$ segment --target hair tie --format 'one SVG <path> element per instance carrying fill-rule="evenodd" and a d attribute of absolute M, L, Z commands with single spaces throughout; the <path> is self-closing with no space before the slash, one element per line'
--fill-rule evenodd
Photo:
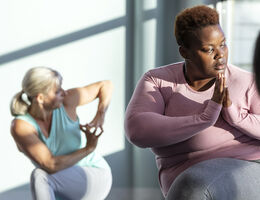
<path fill-rule="evenodd" d="M 31 104 L 31 103 L 29 99 L 27 94 L 22 90 L 21 100 L 22 99 L 29 107 Z"/>

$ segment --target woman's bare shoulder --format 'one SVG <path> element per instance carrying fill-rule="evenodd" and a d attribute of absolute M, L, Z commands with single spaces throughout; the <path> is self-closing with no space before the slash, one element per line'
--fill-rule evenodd
<path fill-rule="evenodd" d="M 15 119 L 12 120 L 11 125 L 11 133 L 13 136 L 16 135 L 25 135 L 27 133 L 31 133 L 35 134 L 36 133 L 37 135 L 37 132 L 34 126 L 28 122 L 24 120 L 15 118 Z"/>

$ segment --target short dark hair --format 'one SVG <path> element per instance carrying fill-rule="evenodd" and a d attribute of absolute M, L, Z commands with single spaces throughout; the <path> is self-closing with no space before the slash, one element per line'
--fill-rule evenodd
<path fill-rule="evenodd" d="M 190 8 L 188 8 L 184 10 L 177 15 L 175 19 L 175 35 L 178 45 L 182 46 L 189 47 L 189 38 L 190 34 L 197 29 L 198 29 L 211 25 L 218 25 L 219 23 L 219 15 L 217 11 L 216 10 L 204 5 L 201 5 Z"/>
<path fill-rule="evenodd" d="M 257 88 L 259 93 L 260 93 L 260 31 L 256 40 L 255 47 L 253 62 L 253 67 L 255 74 Z"/>

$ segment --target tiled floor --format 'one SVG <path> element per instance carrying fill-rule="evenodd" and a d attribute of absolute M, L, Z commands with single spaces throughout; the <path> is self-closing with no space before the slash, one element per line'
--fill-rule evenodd
<path fill-rule="evenodd" d="M 137 188 L 133 189 L 125 188 L 112 188 L 112 189 L 106 200 L 163 200 L 163 198 L 159 189 L 155 188 Z M 29 185 L 28 184 L 20 187 L 18 187 L 8 191 L 0 193 L 0 200 L 31 200 Z"/>

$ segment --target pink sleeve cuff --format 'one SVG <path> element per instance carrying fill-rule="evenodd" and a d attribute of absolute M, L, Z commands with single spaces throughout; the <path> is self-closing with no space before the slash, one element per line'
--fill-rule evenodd
<path fill-rule="evenodd" d="M 211 100 L 209 100 L 208 104 L 204 112 L 204 116 L 206 120 L 209 119 L 213 120 L 214 122 L 214 124 L 217 120 L 222 108 L 222 105 L 215 102 Z"/>

